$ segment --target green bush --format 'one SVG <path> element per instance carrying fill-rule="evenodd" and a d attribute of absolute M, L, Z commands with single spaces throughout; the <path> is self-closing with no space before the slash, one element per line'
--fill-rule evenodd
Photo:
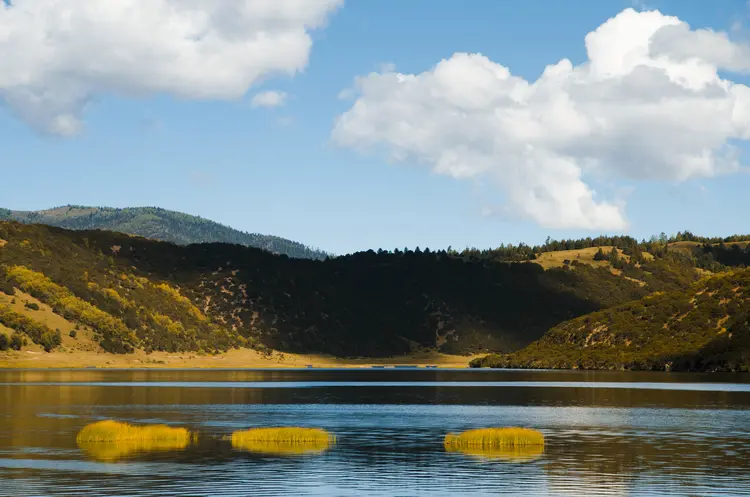
<path fill-rule="evenodd" d="M 0 274 L 0 292 L 4 293 L 11 296 L 15 295 L 15 289 L 13 285 L 4 275 Z"/>
<path fill-rule="evenodd" d="M 24 304 L 24 307 L 30 310 L 37 311 L 41 310 L 40 309 L 39 305 L 35 303 L 28 303 L 28 302 Z"/>
<path fill-rule="evenodd" d="M 59 330 L 54 331 L 46 331 L 41 335 L 39 343 L 43 348 L 45 352 L 49 352 L 61 344 L 61 336 Z"/>
<path fill-rule="evenodd" d="M 3 333 L 0 333 L 0 351 L 6 351 L 10 348 L 10 343 L 9 339 L 7 335 Z"/>
<path fill-rule="evenodd" d="M 27 340 L 19 333 L 13 333 L 10 340 L 9 347 L 14 350 L 18 351 L 27 344 Z"/>

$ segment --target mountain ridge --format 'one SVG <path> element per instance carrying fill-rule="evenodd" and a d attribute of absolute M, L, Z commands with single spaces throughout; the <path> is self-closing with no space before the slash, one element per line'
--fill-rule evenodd
<path fill-rule="evenodd" d="M 43 224 L 62 228 L 80 230 L 100 229 L 128 234 L 183 245 L 199 243 L 222 242 L 254 247 L 295 258 L 324 259 L 332 254 L 281 237 L 244 232 L 202 217 L 156 207 L 138 207 L 120 208 L 68 205 L 37 211 L 15 211 L 0 207 L 0 220 L 12 220 L 29 224 Z"/>

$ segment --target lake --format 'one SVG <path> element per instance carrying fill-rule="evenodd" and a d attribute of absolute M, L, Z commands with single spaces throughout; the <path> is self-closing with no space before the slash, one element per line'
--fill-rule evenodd
<path fill-rule="evenodd" d="M 325 496 L 588 495 L 688 495 L 717 496 L 750 495 L 750 375 L 712 374 L 466 370 L 314 369 L 300 370 L 0 370 L 0 496 L 65 496 L 77 494 L 112 496 L 265 496 L 288 495 Z M 77 447 L 76 434 L 87 424 L 105 419 L 139 423 L 163 423 L 186 427 L 199 433 L 199 441 L 182 449 L 121 451 L 104 455 Z M 223 438 L 235 430 L 268 426 L 322 427 L 337 436 L 337 443 L 326 451 L 303 454 L 256 453 L 236 450 Z M 524 426 L 543 431 L 546 441 L 543 452 L 517 457 L 445 451 L 442 440 L 447 433 L 492 426 Z"/>

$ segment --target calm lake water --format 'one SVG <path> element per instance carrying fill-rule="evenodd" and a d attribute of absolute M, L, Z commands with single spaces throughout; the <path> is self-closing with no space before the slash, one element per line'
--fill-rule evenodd
<path fill-rule="evenodd" d="M 64 496 L 80 494 L 114 496 L 240 496 L 311 495 L 353 496 L 560 495 L 686 495 L 717 496 L 750 495 L 750 376 L 740 375 L 439 370 L 178 370 L 0 371 L 0 496 Z M 81 427 L 106 418 L 137 423 L 164 423 L 187 427 L 200 433 L 199 442 L 182 450 L 110 454 L 106 459 L 77 447 L 75 438 Z M 337 435 L 338 443 L 326 452 L 300 455 L 275 455 L 235 451 L 222 437 L 240 428 L 287 425 L 321 427 Z M 547 437 L 544 452 L 523 459 L 448 452 L 442 447 L 444 434 L 473 428 L 516 425 L 539 429 Z"/>

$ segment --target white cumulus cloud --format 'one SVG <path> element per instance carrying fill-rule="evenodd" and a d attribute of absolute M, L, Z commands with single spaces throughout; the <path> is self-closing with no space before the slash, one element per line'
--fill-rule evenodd
<path fill-rule="evenodd" d="M 0 5 L 0 98 L 23 119 L 39 129 L 63 135 L 79 132 L 84 106 L 98 95 L 108 93 L 131 96 L 165 93 L 188 99 L 234 99 L 242 97 L 257 80 L 276 74 L 293 74 L 305 68 L 312 45 L 310 31 L 322 26 L 343 0 L 15 0 L 9 5 Z"/>
<path fill-rule="evenodd" d="M 288 96 L 285 92 L 271 90 L 259 93 L 253 96 L 251 100 L 251 105 L 253 108 L 264 107 L 272 108 L 281 106 L 285 104 Z"/>
<path fill-rule="evenodd" d="M 628 227 L 623 202 L 596 194 L 591 178 L 611 179 L 678 181 L 736 171 L 740 167 L 738 151 L 731 140 L 750 140 L 750 87 L 719 77 L 719 71 L 750 72 L 750 47 L 732 42 L 725 33 L 691 29 L 685 22 L 657 11 L 639 12 L 628 8 L 584 37 L 589 60 L 575 67 L 567 58 L 548 66 L 535 82 L 513 75 L 508 68 L 480 54 L 457 53 L 419 75 L 384 71 L 356 78 L 353 106 L 338 118 L 331 137 L 341 147 L 386 154 L 390 160 L 423 164 L 436 172 L 458 178 L 479 178 L 493 182 L 502 192 L 506 211 L 530 219 L 545 227 L 620 230 Z"/>

